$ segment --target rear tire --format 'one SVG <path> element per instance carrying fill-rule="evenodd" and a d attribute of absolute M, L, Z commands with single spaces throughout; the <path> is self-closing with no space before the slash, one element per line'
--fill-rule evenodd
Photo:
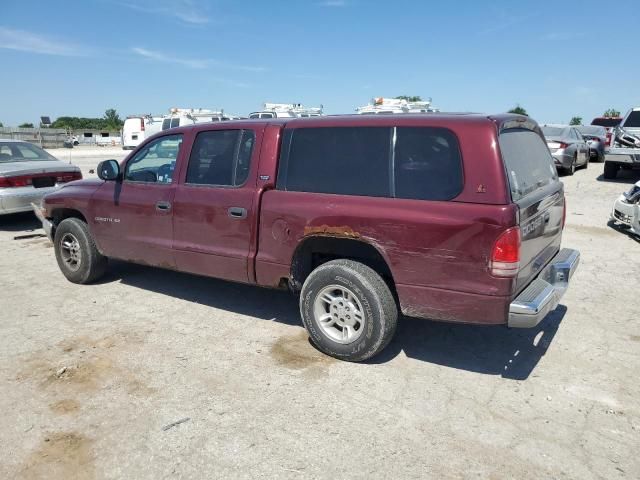
<path fill-rule="evenodd" d="M 76 218 L 67 218 L 58 225 L 55 232 L 54 245 L 56 258 L 60 269 L 65 277 L 73 283 L 84 284 L 90 283 L 98 279 L 106 272 L 107 260 L 98 250 L 85 222 Z"/>
<path fill-rule="evenodd" d="M 618 171 L 620 167 L 616 164 L 610 163 L 605 162 L 604 166 L 604 170 L 603 177 L 606 179 L 615 179 L 617 176 Z"/>
<path fill-rule="evenodd" d="M 300 309 L 303 322 L 315 346 L 324 353 L 336 358 L 353 362 L 359 362 L 372 358 L 383 350 L 393 337 L 397 326 L 398 312 L 395 300 L 388 286 L 379 274 L 367 266 L 351 260 L 341 259 L 327 262 L 313 270 L 304 283 L 300 298 Z"/>

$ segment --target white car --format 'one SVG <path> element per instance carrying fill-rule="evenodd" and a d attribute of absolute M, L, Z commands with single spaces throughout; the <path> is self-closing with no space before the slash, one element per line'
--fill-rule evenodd
<path fill-rule="evenodd" d="M 55 190 L 62 184 L 83 178 L 79 168 L 68 163 L 60 161 L 36 145 L 22 141 L 6 139 L 0 139 L 0 215 L 22 212 L 32 210 L 31 203 L 39 203 L 44 195 Z"/>
<path fill-rule="evenodd" d="M 628 192 L 621 194 L 615 202 L 612 210 L 611 219 L 615 224 L 621 224 L 625 227 L 629 228 L 631 233 L 638 235 L 640 235 L 640 180 Z"/>

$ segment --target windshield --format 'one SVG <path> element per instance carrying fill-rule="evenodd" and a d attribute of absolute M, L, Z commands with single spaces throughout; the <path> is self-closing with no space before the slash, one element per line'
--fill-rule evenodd
<path fill-rule="evenodd" d="M 639 128 L 640 128 L 640 110 L 636 110 L 631 112 L 630 113 L 624 122 L 624 127 Z"/>
<path fill-rule="evenodd" d="M 40 148 L 32 144 L 25 142 L 4 142 L 0 141 L 0 163 L 27 161 L 55 161 L 57 159 Z"/>
<path fill-rule="evenodd" d="M 544 135 L 547 136 L 563 136 L 566 129 L 565 127 L 542 126 L 541 128 Z"/>
<path fill-rule="evenodd" d="M 605 136 L 606 132 L 607 131 L 603 128 L 605 127 L 595 126 L 577 126 L 576 128 L 578 131 L 584 135 L 590 135 Z"/>

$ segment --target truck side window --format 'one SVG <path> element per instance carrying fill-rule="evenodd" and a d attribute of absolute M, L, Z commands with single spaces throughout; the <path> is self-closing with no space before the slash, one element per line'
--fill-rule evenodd
<path fill-rule="evenodd" d="M 394 161 L 395 172 L 395 197 L 400 198 L 426 200 L 450 200 L 459 194 L 463 185 L 461 160 L 458 142 L 454 134 L 449 130 L 442 128 L 420 127 L 397 127 Z"/>
<path fill-rule="evenodd" d="M 247 180 L 255 137 L 253 130 L 214 130 L 199 133 L 194 141 L 188 165 L 186 183 L 200 185 L 231 186 L 241 186 Z"/>
<path fill-rule="evenodd" d="M 284 175 L 279 175 L 279 188 L 292 191 L 385 197 L 390 196 L 389 148 L 392 129 L 387 127 L 327 127 L 323 128 L 298 128 L 291 131 L 291 140 L 287 157 L 281 164 L 280 168 Z"/>
<path fill-rule="evenodd" d="M 171 135 L 160 138 L 150 143 L 137 152 L 133 158 L 127 162 L 124 177 L 125 181 L 168 184 L 172 182 L 173 173 L 175 168 L 176 161 L 182 141 L 182 134 L 177 135 Z"/>

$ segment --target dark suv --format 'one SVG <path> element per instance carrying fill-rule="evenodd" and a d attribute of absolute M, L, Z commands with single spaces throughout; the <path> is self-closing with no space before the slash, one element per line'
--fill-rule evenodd
<path fill-rule="evenodd" d="M 47 197 L 37 212 L 54 243 L 59 266 L 70 282 L 91 283 L 106 271 L 108 257 L 272 288 L 288 288 L 299 294 L 302 320 L 315 346 L 330 355 L 355 362 L 367 359 L 381 351 L 394 335 L 398 314 L 452 322 L 533 327 L 557 306 L 579 261 L 578 251 L 560 248 L 565 215 L 564 191 L 537 123 L 526 117 L 514 115 L 421 114 L 417 115 L 359 116 L 235 121 L 197 125 L 167 130 L 145 141 L 121 163 L 108 159 L 98 166 L 99 179 L 74 182 Z"/>

